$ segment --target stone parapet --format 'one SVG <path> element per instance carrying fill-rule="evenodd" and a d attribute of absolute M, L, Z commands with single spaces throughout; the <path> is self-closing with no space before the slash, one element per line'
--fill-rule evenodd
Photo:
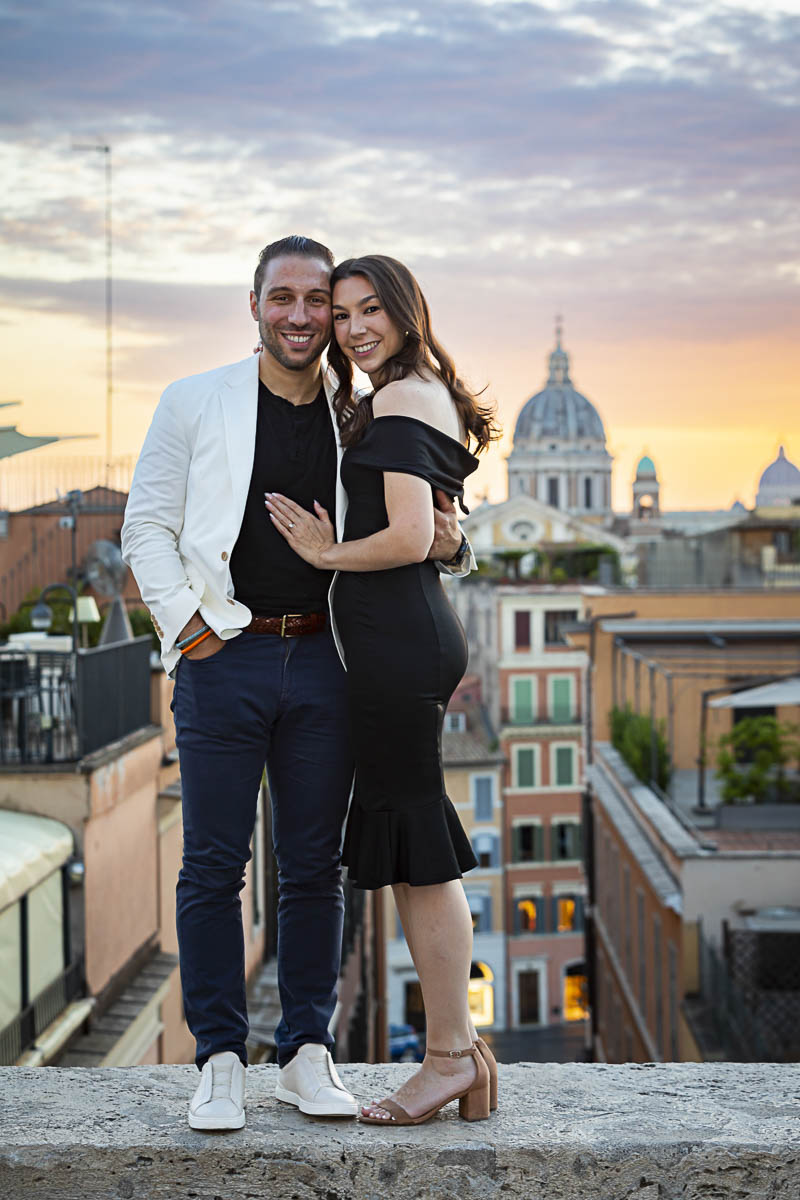
<path fill-rule="evenodd" d="M 247 1072 L 248 1122 L 245 1130 L 222 1134 L 194 1133 L 186 1123 L 186 1107 L 198 1075 L 193 1067 L 173 1066 L 98 1069 L 0 1068 L 0 1195 L 5 1200 L 245 1200 L 508 1200 L 517 1196 L 526 1200 L 796 1200 L 800 1195 L 800 1065 L 726 1064 L 633 1065 L 517 1064 L 500 1068 L 500 1109 L 489 1121 L 470 1124 L 458 1119 L 455 1104 L 423 1127 L 377 1128 L 349 1120 L 310 1119 L 273 1100 L 277 1067 L 257 1066 Z M 397 1086 L 413 1067 L 346 1065 L 339 1068 L 345 1084 L 363 1099 L 379 1096 Z"/>

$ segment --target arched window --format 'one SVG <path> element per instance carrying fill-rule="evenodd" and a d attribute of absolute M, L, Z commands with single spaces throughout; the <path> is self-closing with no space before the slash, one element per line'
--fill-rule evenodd
<path fill-rule="evenodd" d="M 468 990 L 468 999 L 471 1016 L 476 1027 L 485 1027 L 494 1024 L 494 994 L 493 985 L 494 973 L 488 965 L 482 962 L 472 962 Z"/>

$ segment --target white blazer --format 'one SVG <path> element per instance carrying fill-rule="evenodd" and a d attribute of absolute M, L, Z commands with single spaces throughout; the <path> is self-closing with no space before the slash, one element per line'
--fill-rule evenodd
<path fill-rule="evenodd" d="M 253 617 L 250 609 L 235 599 L 230 560 L 241 527 L 253 467 L 258 402 L 259 358 L 255 353 L 243 361 L 177 381 L 164 391 L 145 439 L 132 482 L 122 530 L 122 555 L 130 566 L 161 641 L 161 658 L 166 671 L 171 674 L 181 655 L 174 645 L 181 631 L 195 611 L 222 640 L 237 636 Z M 337 422 L 331 404 L 335 384 L 327 371 L 322 375 L 337 447 L 336 514 L 337 538 L 342 539 L 347 501 L 340 474 L 342 451 Z M 439 564 L 440 569 L 456 575 L 464 572 Z M 331 614 L 332 629 L 341 656 L 341 649 Z M 475 564 L 470 552 L 465 571 Z"/>

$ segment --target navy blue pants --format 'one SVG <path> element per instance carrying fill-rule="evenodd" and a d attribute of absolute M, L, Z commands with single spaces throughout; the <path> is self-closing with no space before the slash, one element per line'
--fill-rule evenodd
<path fill-rule="evenodd" d="M 353 776 L 344 673 L 329 631 L 293 638 L 241 633 L 208 659 L 179 661 L 173 701 L 182 784 L 184 849 L 177 889 L 177 924 L 185 1017 L 197 1044 L 196 1060 L 199 1068 L 213 1052 L 235 1051 L 246 1065 L 247 1022 L 244 946 L 240 896 L 254 827 L 259 787 L 265 764 L 271 792 L 274 848 L 278 864 L 278 973 L 282 1017 L 275 1036 L 281 1066 L 306 1042 L 331 1045 L 328 1027 L 335 1005 L 344 909 L 340 867 L 342 832 Z"/>

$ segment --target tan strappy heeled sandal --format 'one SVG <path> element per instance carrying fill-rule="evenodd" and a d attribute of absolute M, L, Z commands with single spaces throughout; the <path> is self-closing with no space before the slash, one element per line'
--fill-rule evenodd
<path fill-rule="evenodd" d="M 468 1121 L 488 1119 L 490 1114 L 489 1101 L 489 1074 L 488 1069 L 475 1044 L 466 1049 L 446 1052 L 429 1049 L 425 1052 L 432 1057 L 447 1058 L 474 1057 L 476 1068 L 475 1078 L 465 1090 L 449 1098 L 417 1117 L 412 1117 L 398 1104 L 390 1099 L 382 1100 L 374 1107 L 380 1107 L 390 1114 L 389 1118 L 365 1116 L 361 1112 L 358 1117 L 361 1122 L 387 1126 L 398 1125 L 417 1125 L 426 1122 L 438 1113 L 441 1108 L 457 1099 L 459 1103 L 459 1116 Z"/>
<path fill-rule="evenodd" d="M 496 1111 L 498 1106 L 498 1077 L 497 1062 L 491 1050 L 485 1041 L 479 1036 L 477 1036 L 474 1043 L 487 1067 L 489 1074 L 490 1100 L 490 1111 Z"/>

